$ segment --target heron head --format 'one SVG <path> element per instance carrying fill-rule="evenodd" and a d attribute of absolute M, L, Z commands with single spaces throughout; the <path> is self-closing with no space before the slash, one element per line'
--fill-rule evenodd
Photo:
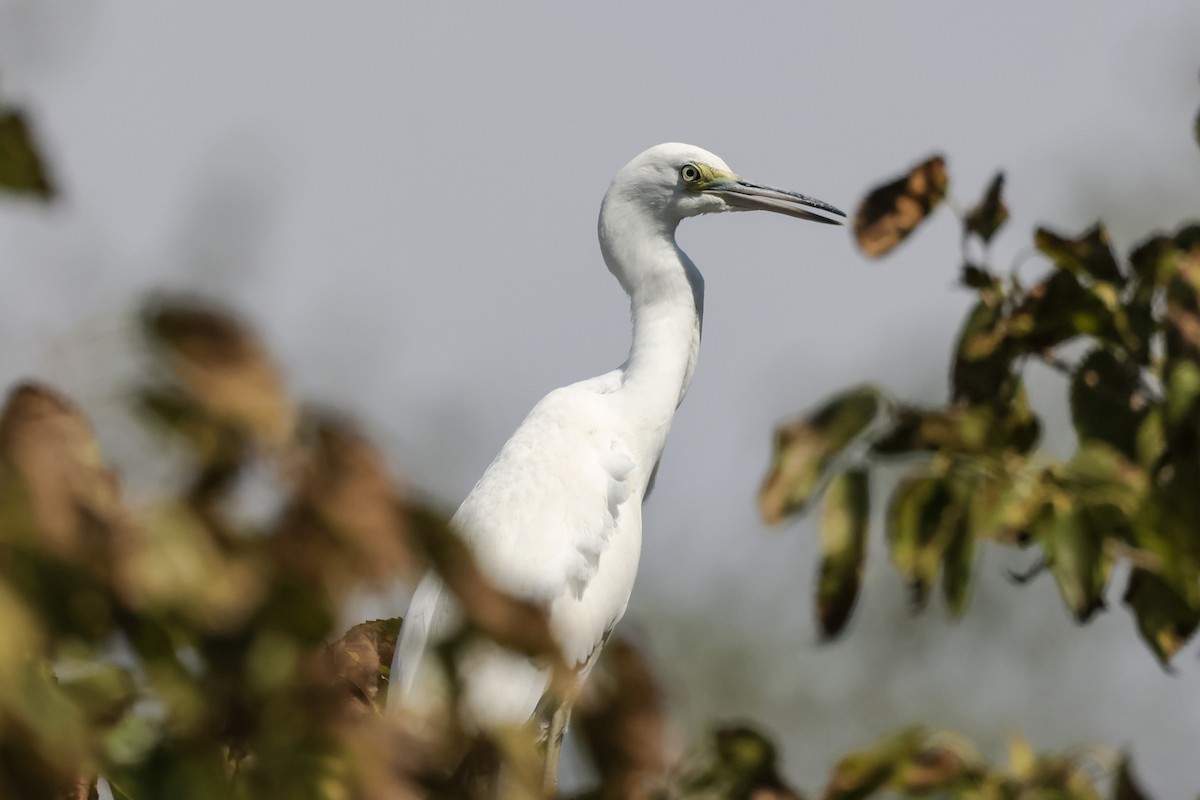
<path fill-rule="evenodd" d="M 687 217 L 726 211 L 765 210 L 822 223 L 840 224 L 846 215 L 828 203 L 800 194 L 750 182 L 736 175 L 721 158 L 701 148 L 685 144 L 669 143 L 653 147 L 638 155 L 618 173 L 609 191 L 623 198 L 670 225 Z"/>

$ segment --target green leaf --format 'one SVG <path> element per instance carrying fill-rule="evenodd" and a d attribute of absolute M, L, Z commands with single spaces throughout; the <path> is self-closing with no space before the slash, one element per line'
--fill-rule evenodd
<path fill-rule="evenodd" d="M 680 774 L 675 782 L 683 797 L 726 798 L 763 798 L 767 800 L 801 800 L 800 795 L 785 784 L 778 772 L 776 749 L 772 743 L 759 732 L 744 726 L 727 726 L 717 730 L 712 736 L 710 745 L 706 750 L 684 761 Z M 609 786 L 603 796 L 610 796 L 611 790 L 617 789 L 620 797 L 627 795 L 617 787 Z"/>
<path fill-rule="evenodd" d="M 876 745 L 848 754 L 838 762 L 823 795 L 823 800 L 859 800 L 867 797 L 890 782 L 900 766 L 917 752 L 926 738 L 926 732 L 919 728 L 912 728 L 903 731 Z"/>
<path fill-rule="evenodd" d="M 25 115 L 20 111 L 12 108 L 0 110 L 0 189 L 31 195 L 43 200 L 49 200 L 55 196 L 56 190 L 50 179 L 43 159 L 35 142 Z"/>
<path fill-rule="evenodd" d="M 1123 600 L 1135 616 L 1140 634 L 1159 660 L 1164 668 L 1169 668 L 1171 659 L 1187 642 L 1200 624 L 1200 612 L 1192 608 L 1158 575 L 1143 569 L 1133 569 Z"/>
<path fill-rule="evenodd" d="M 1200 247 L 1194 255 L 1190 254 L 1180 261 L 1180 269 L 1168 284 L 1166 292 L 1165 330 L 1166 356 L 1169 363 L 1183 360 L 1200 361 L 1200 284 Z"/>
<path fill-rule="evenodd" d="M 1151 359 L 1151 341 L 1159 327 L 1154 308 L 1155 299 L 1174 271 L 1178 253 L 1169 237 L 1158 235 L 1144 241 L 1131 252 L 1130 258 L 1133 276 L 1132 288 L 1125 303 L 1124 308 L 1133 342 L 1132 353 L 1140 364 L 1149 366 Z"/>
<path fill-rule="evenodd" d="M 1122 534 L 1141 507 L 1149 487 L 1148 476 L 1123 453 L 1103 441 L 1094 440 L 1083 443 L 1072 458 L 1056 472 L 1059 483 L 1068 491 L 1079 508 L 1087 510 L 1110 509 L 1121 518 Z"/>
<path fill-rule="evenodd" d="M 1173 240 L 1175 245 L 1180 251 L 1188 253 L 1195 257 L 1200 248 L 1200 222 L 1191 222 L 1180 226 L 1173 235 Z"/>
<path fill-rule="evenodd" d="M 1074 273 L 1064 270 L 1055 270 L 1049 277 L 1031 288 L 1022 302 L 1007 321 L 1007 337 L 1024 352 L 1040 352 L 1062 344 L 1080 335 L 1100 336 L 1112 340 L 1117 339 L 1110 311 L 1095 293 L 1082 285 Z"/>
<path fill-rule="evenodd" d="M 762 516 L 770 524 L 788 515 L 802 512 L 813 498 L 832 463 L 843 450 L 871 425 L 878 413 L 882 401 L 878 391 L 872 387 L 864 386 L 834 397 L 809 416 L 778 428 L 775 435 L 773 464 L 760 490 L 759 500 Z"/>
<path fill-rule="evenodd" d="M 1115 784 L 1114 800 L 1149 800 L 1149 796 L 1135 779 L 1132 768 L 1132 761 L 1128 754 L 1123 754 L 1118 769 Z"/>
<path fill-rule="evenodd" d="M 944 158 L 938 154 L 913 167 L 906 175 L 871 190 L 858 207 L 854 220 L 854 234 L 860 247 L 867 256 L 876 258 L 886 254 L 898 245 L 930 214 L 937 208 L 945 197 L 948 181 Z"/>
<path fill-rule="evenodd" d="M 965 263 L 962 268 L 960 279 L 964 286 L 978 290 L 998 288 L 1000 283 L 999 278 L 985 268 L 972 263 Z"/>
<path fill-rule="evenodd" d="M 1079 624 L 1088 621 L 1095 612 L 1103 607 L 1103 590 L 1107 581 L 1111 563 L 1103 548 L 1101 537 L 1085 526 L 1083 517 L 1074 510 L 1059 503 L 1051 502 L 1042 507 L 1042 512 L 1032 521 L 1031 532 L 1041 547 L 1047 564 L 1057 583 L 1063 600 Z"/>
<path fill-rule="evenodd" d="M 822 637 L 832 639 L 841 633 L 854 607 L 861 583 L 868 530 L 869 500 L 868 476 L 864 470 L 859 469 L 846 472 L 834 479 L 826 492 L 824 512 L 820 528 L 822 555 L 819 571 L 816 608 Z"/>
<path fill-rule="evenodd" d="M 75 703 L 83 714 L 92 724 L 104 727 L 115 725 L 137 699 L 137 689 L 135 681 L 127 669 L 114 664 L 94 663 L 81 668 L 77 666 L 59 676 L 59 684 L 65 695 Z"/>
<path fill-rule="evenodd" d="M 1165 411 L 1166 415 L 1166 422 L 1170 429 L 1176 430 L 1185 426 L 1194 428 L 1196 419 L 1200 416 L 1200 364 L 1189 360 L 1183 360 L 1169 366 L 1165 381 L 1166 395 Z"/>
<path fill-rule="evenodd" d="M 968 213 L 964 222 L 967 231 L 976 235 L 985 243 L 989 242 L 997 231 L 1005 222 L 1008 218 L 1009 212 L 1001 197 L 1004 180 L 1004 172 L 998 172 L 992 180 L 982 200 Z"/>
<path fill-rule="evenodd" d="M 1004 449 L 1021 454 L 1029 453 L 1039 441 L 1042 428 L 1042 423 L 1033 410 L 1023 381 L 1018 380 L 1012 393 L 1012 398 L 1007 407 L 1007 413 L 1001 421 L 1001 433 L 1003 440 L 999 443 Z"/>
<path fill-rule="evenodd" d="M 952 410 L 934 409 L 925 409 L 909 406 L 899 406 L 893 411 L 891 431 L 872 444 L 872 451 L 881 455 L 896 455 L 920 452 L 932 452 L 956 446 L 958 439 L 957 415 Z"/>
<path fill-rule="evenodd" d="M 1174 237 L 1159 233 L 1151 236 L 1137 244 L 1130 253 L 1134 295 L 1147 302 L 1152 292 L 1165 286 L 1175 273 L 1179 251 L 1175 244 Z"/>
<path fill-rule="evenodd" d="M 1072 419 L 1080 441 L 1097 440 L 1106 442 L 1132 459 L 1137 457 L 1137 433 L 1148 412 L 1148 402 L 1141 392 L 1140 370 L 1137 364 L 1119 358 L 1107 349 L 1097 348 L 1087 355 L 1072 375 L 1069 396 Z"/>
<path fill-rule="evenodd" d="M 1103 224 L 1098 223 L 1075 239 L 1065 237 L 1043 228 L 1038 228 L 1035 233 L 1035 246 L 1061 268 L 1076 275 L 1085 275 L 1120 286 L 1125 284 L 1125 276 L 1121 273 L 1111 249 L 1109 236 Z"/>
<path fill-rule="evenodd" d="M 959 335 L 951 376 L 953 401 L 972 404 L 993 402 L 1010 390 L 1014 379 L 1013 362 L 1016 354 L 1005 340 L 1004 319 L 1000 305 L 980 300 L 970 312 Z M 980 347 L 981 342 L 990 346 Z"/>
<path fill-rule="evenodd" d="M 919 608 L 926 602 L 930 585 L 936 576 L 943 554 L 953 535 L 956 521 L 955 514 L 951 512 L 952 498 L 942 478 L 929 474 L 907 475 L 894 492 L 889 506 L 887 528 L 891 560 L 909 587 L 914 605 Z"/>
<path fill-rule="evenodd" d="M 1173 309 L 1169 307 L 1165 326 L 1155 310 L 1155 301 L 1183 269 L 1194 272 L 1194 265 L 1200 257 L 1200 224 L 1183 225 L 1172 235 L 1156 234 L 1139 243 L 1130 254 L 1133 278 L 1132 289 L 1125 305 L 1131 333 L 1137 340 L 1136 356 L 1141 364 L 1150 365 L 1150 341 L 1161 326 L 1168 329 L 1169 350 L 1176 353 L 1186 342 L 1179 336 L 1185 331 L 1173 331 L 1172 317 L 1181 311 L 1188 315 L 1174 321 L 1186 323 L 1189 319 L 1187 297 L 1195 293 L 1186 291 L 1186 285 L 1175 291 L 1174 301 L 1177 307 Z"/>
<path fill-rule="evenodd" d="M 939 793 L 957 789 L 964 781 L 969 786 L 978 785 L 972 774 L 971 765 L 965 757 L 952 746 L 927 742 L 905 762 L 901 764 L 892 782 L 892 786 L 902 792 L 905 797 L 943 796 Z"/>
<path fill-rule="evenodd" d="M 955 526 L 943 559 L 942 590 L 950 614 L 956 618 L 961 617 L 968 603 L 973 572 L 973 564 L 976 539 L 974 531 L 966 523 L 966 516 L 963 514 L 960 524 Z"/>

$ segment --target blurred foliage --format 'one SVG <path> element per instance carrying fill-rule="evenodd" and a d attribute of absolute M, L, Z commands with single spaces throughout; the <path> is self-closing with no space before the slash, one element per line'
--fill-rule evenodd
<path fill-rule="evenodd" d="M 29 195 L 44 200 L 50 200 L 56 193 L 44 160 L 34 139 L 26 115 L 19 109 L 0 106 L 0 191 Z"/>
<path fill-rule="evenodd" d="M 860 204 L 853 221 L 853 229 L 857 242 L 865 254 L 871 257 L 883 256 L 900 244 L 913 230 L 937 208 L 945 197 L 948 185 L 945 161 L 941 155 L 935 155 L 913 167 L 908 173 L 873 190 Z"/>
<path fill-rule="evenodd" d="M 100 775 L 120 800 L 248 798 L 263 799 L 542 798 L 542 748 L 532 727 L 467 733 L 453 720 L 447 740 L 430 741 L 386 709 L 389 670 L 402 620 L 361 622 L 336 640 L 336 619 L 351 592 L 436 570 L 461 604 L 464 622 L 446 657 L 479 635 L 541 661 L 560 687 L 573 676 L 558 656 L 543 609 L 503 593 L 488 581 L 442 515 L 408 497 L 368 438 L 344 417 L 296 405 L 262 342 L 237 318 L 195 298 L 158 297 L 140 313 L 149 366 L 131 402 L 187 462 L 176 492 L 132 508 L 79 408 L 50 386 L 28 382 L 12 388 L 0 413 L 0 798 L 95 799 Z M 1196 557 L 1183 524 L 1193 520 L 1200 389 L 1200 237 L 1193 227 L 1147 241 L 1122 272 L 1099 227 L 1078 240 L 1039 231 L 1038 245 L 1056 264 L 1052 276 L 1027 290 L 971 263 L 963 277 L 980 295 L 955 355 L 954 399 L 944 410 L 899 407 L 870 386 L 851 390 L 778 434 L 776 462 L 763 494 L 763 512 L 773 520 L 805 510 L 826 484 L 818 612 L 825 635 L 838 635 L 854 607 L 866 548 L 869 473 L 847 462 L 868 438 L 867 456 L 932 454 L 891 500 L 891 555 L 921 603 L 940 567 L 946 596 L 957 612 L 965 605 L 975 538 L 1038 544 L 1069 605 L 1084 619 L 1097 607 L 1114 558 L 1127 557 L 1136 568 L 1126 594 L 1145 636 L 1165 658 L 1194 630 Z M 672 749 L 663 691 L 640 652 L 619 638 L 609 643 L 575 706 L 574 722 L 599 780 L 582 798 L 799 800 L 780 775 L 776 747 L 746 725 L 718 727 L 681 757 Z M 994 768 L 954 734 L 912 729 L 838 763 L 823 797 L 1095 798 L 1106 779 L 1116 800 L 1143 798 L 1125 761 L 1037 755 L 1017 741 L 1007 770 Z M 1082 443 L 1077 457 L 1059 465 L 1031 455 L 1039 426 L 1020 385 L 1019 364 L 1076 335 L 1093 338 L 1096 348 L 1073 371 L 1072 404 Z M 941 202 L 948 185 L 944 161 L 935 157 L 877 192 L 858 215 L 860 241 L 873 256 L 893 248 Z M 56 195 L 23 112 L 0 109 L 0 189 L 43 199 Z M 968 234 L 987 242 L 1006 219 L 1000 175 L 965 222 Z M 268 508 L 247 511 L 255 492 Z"/>
<path fill-rule="evenodd" d="M 860 387 L 824 403 L 814 412 L 778 428 L 773 460 L 759 497 L 767 521 L 804 512 L 827 482 L 817 603 L 820 630 L 829 638 L 841 632 L 858 593 L 864 532 L 847 530 L 847 518 L 864 518 L 869 504 L 866 471 L 881 460 L 904 459 L 914 464 L 887 501 L 886 538 L 892 562 L 910 589 L 914 606 L 923 608 L 940 575 L 942 595 L 952 616 L 962 614 L 968 603 L 975 553 L 983 540 L 1037 551 L 1036 573 L 1052 575 L 1067 609 L 1082 624 L 1104 607 L 1118 562 L 1128 565 L 1124 599 L 1147 646 L 1165 667 L 1200 624 L 1200 318 L 1200 222 L 1183 222 L 1169 231 L 1152 233 L 1119 259 L 1102 222 L 1075 236 L 1038 227 L 1031 244 L 1046 267 L 1032 283 L 993 270 L 990 244 L 1008 218 L 1001 173 L 996 175 L 977 204 L 962 214 L 961 281 L 976 298 L 952 349 L 949 398 L 944 406 L 927 408 L 896 401 L 874 387 Z M 899 244 L 936 207 L 951 185 L 943 158 L 936 157 L 867 194 L 856 217 L 856 238 L 866 254 L 879 257 Z M 1025 369 L 1036 361 L 1063 373 L 1078 445 L 1072 457 L 1059 461 L 1035 449 L 1043 426 L 1025 394 Z"/>
<path fill-rule="evenodd" d="M 1095 749 L 1060 755 L 1036 754 L 1023 739 L 1010 738 L 1008 765 L 994 765 L 982 757 L 972 743 L 951 732 L 911 728 L 867 748 L 847 755 L 837 765 L 823 795 L 824 800 L 859 800 L 876 797 L 912 798 L 941 797 L 965 800 L 1029 800 L 1051 798 L 1138 800 L 1145 798 L 1132 773 L 1127 759 Z M 1111 792 L 1103 793 L 1101 783 L 1111 783 Z"/>

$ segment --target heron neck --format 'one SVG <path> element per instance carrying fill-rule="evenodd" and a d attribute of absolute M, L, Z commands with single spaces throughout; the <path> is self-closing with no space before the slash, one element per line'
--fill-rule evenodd
<path fill-rule="evenodd" d="M 631 296 L 631 312 L 633 324 L 633 339 L 625 373 L 625 382 L 639 388 L 657 387 L 665 393 L 664 400 L 672 410 L 681 403 L 689 387 L 698 354 L 701 334 L 701 319 L 700 304 L 703 288 L 698 271 L 684 256 L 674 270 L 677 280 L 660 281 L 653 291 L 638 292 Z"/>
<path fill-rule="evenodd" d="M 630 419 L 655 440 L 664 439 L 674 413 L 689 388 L 699 351 L 703 303 L 703 279 L 696 267 L 675 242 L 675 225 L 653 225 L 637 214 L 624 214 L 607 201 L 601 216 L 600 230 L 602 249 L 609 267 L 630 295 L 633 326 L 633 339 L 620 392 L 631 408 Z"/>

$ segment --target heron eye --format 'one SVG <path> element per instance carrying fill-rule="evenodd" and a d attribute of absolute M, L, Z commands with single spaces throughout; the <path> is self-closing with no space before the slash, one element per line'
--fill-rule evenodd
<path fill-rule="evenodd" d="M 685 182 L 692 183 L 699 181 L 701 177 L 701 173 L 697 166 L 693 164 L 686 164 L 681 168 L 680 173 L 681 177 Z"/>

